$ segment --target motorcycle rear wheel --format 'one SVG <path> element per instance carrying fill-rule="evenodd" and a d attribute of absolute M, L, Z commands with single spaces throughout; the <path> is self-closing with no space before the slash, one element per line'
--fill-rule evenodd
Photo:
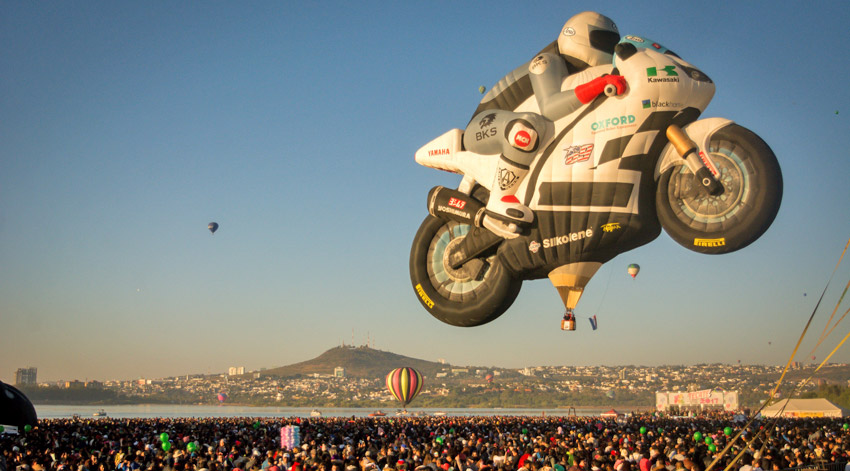
<path fill-rule="evenodd" d="M 705 194 L 687 166 L 681 165 L 667 170 L 660 178 L 656 193 L 656 203 L 658 218 L 665 231 L 679 244 L 693 251 L 709 254 L 730 253 L 745 247 L 759 238 L 772 223 L 779 209 L 783 190 L 783 183 L 780 168 L 774 153 L 760 137 L 742 126 L 731 124 L 716 132 L 711 138 L 708 151 L 720 174 L 719 179 L 725 191 L 717 197 Z"/>
<path fill-rule="evenodd" d="M 429 215 L 422 223 L 413 241 L 410 257 L 410 277 L 416 296 L 429 313 L 440 321 L 454 326 L 471 327 L 486 324 L 496 319 L 508 309 L 520 291 L 522 280 L 515 279 L 494 254 L 482 259 L 484 266 L 480 273 L 472 276 L 466 265 L 456 270 L 449 267 L 448 252 L 465 237 L 472 226 L 452 221 L 446 221 Z"/>

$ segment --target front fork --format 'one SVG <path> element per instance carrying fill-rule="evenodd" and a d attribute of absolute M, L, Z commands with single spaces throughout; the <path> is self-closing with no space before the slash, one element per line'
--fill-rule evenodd
<path fill-rule="evenodd" d="M 669 140 L 703 188 L 712 196 L 717 196 L 723 193 L 724 189 L 723 185 L 719 181 L 720 174 L 717 168 L 711 160 L 708 154 L 704 150 L 700 150 L 695 142 L 677 125 L 670 125 L 667 129 L 666 134 Z"/>

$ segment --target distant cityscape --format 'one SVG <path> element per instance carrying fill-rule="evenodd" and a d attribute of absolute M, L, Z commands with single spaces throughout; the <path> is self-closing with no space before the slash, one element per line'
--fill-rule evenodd
<path fill-rule="evenodd" d="M 448 365 L 426 380 L 416 405 L 423 407 L 448 403 L 463 406 L 531 406 L 532 397 L 562 405 L 593 405 L 616 404 L 656 406 L 656 397 L 666 392 L 702 393 L 706 396 L 713 391 L 734 391 L 735 401 L 743 407 L 756 405 L 769 394 L 785 367 L 777 366 L 707 364 L 706 365 L 645 367 L 639 366 L 562 366 L 530 367 L 519 369 L 455 367 Z M 71 399 L 94 403 L 148 403 L 214 404 L 223 402 L 253 405 L 301 406 L 307 405 L 368 407 L 393 404 L 394 399 L 386 389 L 383 377 L 366 378 L 347 375 L 345 366 L 286 377 L 273 376 L 264 370 L 246 371 L 244 366 L 233 366 L 225 374 L 209 375 L 194 374 L 154 379 L 142 378 L 124 381 L 83 381 L 75 380 L 47 383 L 37 383 L 37 367 L 20 368 L 15 372 L 16 384 L 35 396 L 34 401 L 59 402 L 63 396 L 41 394 L 47 391 L 77 392 Z M 850 366 L 842 364 L 832 364 L 821 369 L 819 376 L 806 383 L 800 392 L 811 391 L 824 384 L 850 385 Z M 791 386 L 814 370 L 813 366 L 794 363 Z"/>

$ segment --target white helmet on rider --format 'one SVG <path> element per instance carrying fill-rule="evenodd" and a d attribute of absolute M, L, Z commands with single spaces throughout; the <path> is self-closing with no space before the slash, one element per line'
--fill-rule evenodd
<path fill-rule="evenodd" d="M 590 66 L 612 63 L 614 48 L 620 39 L 618 28 L 610 18 L 595 12 L 586 11 L 578 14 L 567 20 L 558 38 L 558 47 L 561 54 L 573 58 Z"/>

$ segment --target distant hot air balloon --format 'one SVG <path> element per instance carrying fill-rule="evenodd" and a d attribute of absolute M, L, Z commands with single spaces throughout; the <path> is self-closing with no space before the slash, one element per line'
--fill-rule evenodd
<path fill-rule="evenodd" d="M 208 230 L 209 228 L 210 232 L 214 234 L 218 228 L 219 227 L 218 223 L 214 222 L 210 222 L 208 225 Z"/>
<path fill-rule="evenodd" d="M 485 377 L 485 379 L 488 383 L 492 383 L 494 376 L 492 373 L 488 373 Z"/>
<path fill-rule="evenodd" d="M 221 403 L 225 402 L 227 398 L 227 394 L 224 392 L 220 392 L 217 397 L 219 402 Z"/>
<path fill-rule="evenodd" d="M 386 384 L 388 389 L 396 399 L 402 403 L 402 407 L 406 407 L 419 393 L 423 384 L 423 379 L 420 373 L 413 368 L 409 367 L 393 369 L 386 377 Z"/>
<path fill-rule="evenodd" d="M 630 264 L 628 267 L 628 273 L 633 279 L 636 277 L 640 270 L 640 266 L 637 264 Z"/>
<path fill-rule="evenodd" d="M 482 95 L 486 91 L 486 87 L 484 87 L 483 85 L 479 87 L 479 91 Z M 836 113 L 837 115 L 837 112 Z"/>

